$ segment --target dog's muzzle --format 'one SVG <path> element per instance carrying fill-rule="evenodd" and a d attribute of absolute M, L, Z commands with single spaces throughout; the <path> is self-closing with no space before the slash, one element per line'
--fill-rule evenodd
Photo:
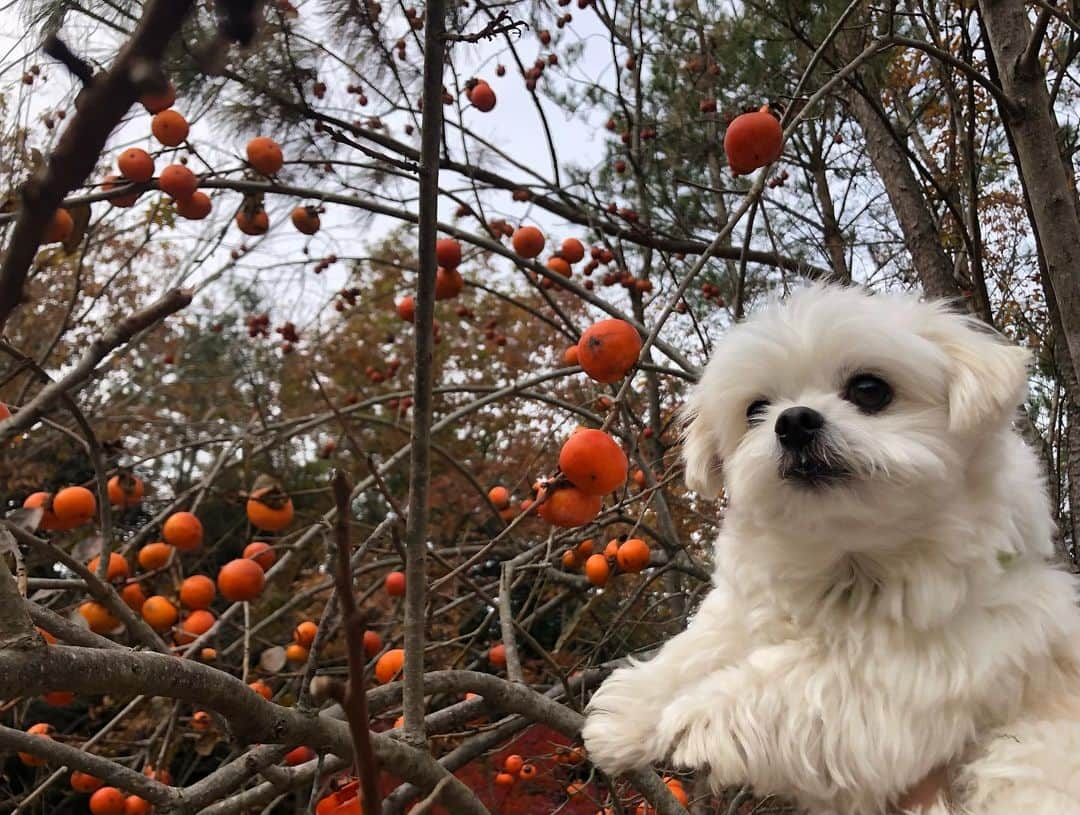
<path fill-rule="evenodd" d="M 824 416 L 817 411 L 804 405 L 785 409 L 776 420 L 775 431 L 781 448 L 780 473 L 781 478 L 798 482 L 811 486 L 821 486 L 850 476 L 850 471 L 830 455 Z"/>

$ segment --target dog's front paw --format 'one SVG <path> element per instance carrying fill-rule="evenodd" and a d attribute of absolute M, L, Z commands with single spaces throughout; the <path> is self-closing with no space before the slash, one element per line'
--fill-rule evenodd
<path fill-rule="evenodd" d="M 713 785 L 734 785 L 746 781 L 747 771 L 745 758 L 736 741 L 723 704 L 696 704 L 694 695 L 680 699 L 675 699 L 663 712 L 654 737 L 666 746 L 666 753 L 676 765 L 697 769 L 708 767 Z"/>
<path fill-rule="evenodd" d="M 582 735 L 590 761 L 607 773 L 613 775 L 629 770 L 649 765 L 657 756 L 655 742 L 658 711 L 654 705 L 646 701 L 638 691 L 638 668 L 623 668 L 614 672 L 595 693 L 587 708 L 587 716 Z"/>

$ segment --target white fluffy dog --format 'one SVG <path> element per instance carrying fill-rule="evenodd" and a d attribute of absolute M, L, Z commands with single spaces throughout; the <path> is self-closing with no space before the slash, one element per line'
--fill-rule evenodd
<path fill-rule="evenodd" d="M 722 479 L 730 502 L 715 550 L 714 585 L 685 632 L 668 641 L 653 659 L 616 670 L 593 696 L 583 734 L 591 760 L 611 774 L 663 760 L 708 771 L 713 788 L 749 783 L 757 794 L 785 795 L 813 813 L 882 813 L 935 768 L 947 767 L 948 797 L 935 804 L 934 812 L 1080 814 L 1080 617 L 1074 578 L 1051 564 L 1053 525 L 1038 461 L 1010 425 L 1027 387 L 1027 353 L 944 306 L 903 295 L 870 295 L 857 290 L 815 285 L 771 306 L 729 330 L 686 406 L 685 460 L 688 485 L 703 495 L 718 496 Z"/>

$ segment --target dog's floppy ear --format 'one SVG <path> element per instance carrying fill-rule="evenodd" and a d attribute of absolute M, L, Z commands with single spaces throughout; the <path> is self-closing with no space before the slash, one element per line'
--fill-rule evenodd
<path fill-rule="evenodd" d="M 950 358 L 951 367 L 948 394 L 949 424 L 951 430 L 960 432 L 973 430 L 983 425 L 1007 420 L 1023 400 L 1028 388 L 1027 370 L 1031 354 L 1026 349 L 1013 345 L 976 318 L 944 313 L 943 319 L 935 328 L 932 338 Z"/>
<path fill-rule="evenodd" d="M 719 496 L 722 485 L 721 463 L 718 444 L 701 415 L 699 400 L 699 392 L 695 392 L 682 410 L 680 419 L 684 427 L 682 453 L 685 465 L 685 480 L 690 489 L 706 497 L 714 498 Z"/>

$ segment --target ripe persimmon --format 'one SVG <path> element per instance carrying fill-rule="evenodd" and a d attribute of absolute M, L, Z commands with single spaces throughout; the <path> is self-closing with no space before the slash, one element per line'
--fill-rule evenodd
<path fill-rule="evenodd" d="M 64 528 L 60 521 L 52 510 L 51 502 L 53 497 L 51 493 L 40 491 L 32 494 L 25 499 L 23 507 L 28 509 L 43 508 L 43 513 L 39 526 L 42 530 L 59 530 Z"/>
<path fill-rule="evenodd" d="M 401 319 L 407 322 L 411 323 L 415 322 L 415 298 L 409 294 L 398 301 L 395 307 L 396 312 Z"/>
<path fill-rule="evenodd" d="M 406 578 L 404 573 L 399 571 L 394 571 L 387 574 L 385 578 L 384 583 L 387 593 L 391 596 L 400 597 L 405 595 L 406 591 Z"/>
<path fill-rule="evenodd" d="M 152 764 L 146 764 L 143 769 L 143 775 L 150 778 L 153 778 L 163 784 L 171 786 L 173 782 L 171 772 L 165 767 L 157 768 Z"/>
<path fill-rule="evenodd" d="M 108 199 L 111 206 L 121 208 L 125 208 L 133 206 L 136 202 L 140 193 L 136 191 L 123 195 L 112 196 Z M 101 191 L 107 193 L 120 186 L 125 186 L 129 182 L 117 175 L 108 175 L 103 178 L 101 185 Z"/>
<path fill-rule="evenodd" d="M 127 561 L 122 555 L 116 552 L 110 553 L 106 573 L 106 580 L 111 581 L 126 578 L 129 573 L 129 569 Z M 96 556 L 89 561 L 87 567 L 90 572 L 96 575 L 100 564 L 100 556 Z"/>
<path fill-rule="evenodd" d="M 153 807 L 151 803 L 142 797 L 135 795 L 129 795 L 125 797 L 124 808 L 124 815 L 150 815 L 153 811 Z"/>
<path fill-rule="evenodd" d="M 370 629 L 364 631 L 363 638 L 363 647 L 366 658 L 372 658 L 382 650 L 383 646 L 383 642 L 381 636 L 376 632 Z"/>
<path fill-rule="evenodd" d="M 610 560 L 614 560 L 617 556 L 617 552 L 621 542 L 618 538 L 613 538 L 606 544 L 603 555 Z"/>
<path fill-rule="evenodd" d="M 507 658 L 505 645 L 501 643 L 497 643 L 490 648 L 488 654 L 488 659 L 491 664 L 497 667 L 505 667 Z"/>
<path fill-rule="evenodd" d="M 286 648 L 286 658 L 289 662 L 298 663 L 303 663 L 307 661 L 310 652 L 308 648 L 298 643 L 294 642 L 289 644 Z"/>
<path fill-rule="evenodd" d="M 315 808 L 315 815 L 363 815 L 360 803 L 360 796 L 359 781 L 354 780 L 332 793 L 320 799 Z"/>
<path fill-rule="evenodd" d="M 156 92 L 149 92 L 142 95 L 139 100 L 148 113 L 152 114 L 156 114 L 168 109 L 176 102 L 176 88 L 170 81 L 163 90 Z"/>
<path fill-rule="evenodd" d="M 594 554 L 588 558 L 585 564 L 585 574 L 590 583 L 598 587 L 602 587 L 606 585 L 610 573 L 610 569 L 607 558 L 602 554 Z"/>
<path fill-rule="evenodd" d="M 559 748 L 555 759 L 557 763 L 574 766 L 582 763 L 587 756 L 584 747 L 580 746 L 576 746 L 571 748 Z"/>
<path fill-rule="evenodd" d="M 535 765 L 530 763 L 526 763 L 520 768 L 519 777 L 523 780 L 530 780 L 536 777 L 538 771 Z"/>
<path fill-rule="evenodd" d="M 46 228 L 43 240 L 47 244 L 67 241 L 70 237 L 74 228 L 74 220 L 66 208 L 58 208 L 54 212 Z"/>
<path fill-rule="evenodd" d="M 479 80 L 468 93 L 467 97 L 476 109 L 481 112 L 489 112 L 496 106 L 496 96 L 494 91 L 486 81 Z"/>
<path fill-rule="evenodd" d="M 256 170 L 265 175 L 273 175 L 279 171 L 283 165 L 284 161 L 282 149 L 272 138 L 259 136 L 251 139 L 246 146 L 246 152 L 248 163 Z"/>
<path fill-rule="evenodd" d="M 53 725 L 46 723 L 39 723 L 33 725 L 26 730 L 28 734 L 43 738 L 51 738 L 54 731 Z M 24 765 L 33 767 L 46 765 L 46 760 L 30 753 L 24 752 L 18 752 L 18 756 Z"/>
<path fill-rule="evenodd" d="M 201 220 L 207 217 L 212 210 L 212 201 L 206 193 L 197 190 L 187 199 L 174 198 L 174 208 L 178 215 L 188 220 Z"/>
<path fill-rule="evenodd" d="M 650 557 L 650 548 L 644 540 L 637 538 L 630 538 L 619 546 L 616 555 L 616 560 L 620 569 L 626 572 L 636 573 L 640 572 L 649 565 Z"/>
<path fill-rule="evenodd" d="M 602 496 L 584 492 L 575 486 L 565 486 L 554 489 L 547 498 L 539 507 L 538 512 L 541 518 L 556 526 L 567 528 L 584 525 L 594 519 L 602 507 Z"/>
<path fill-rule="evenodd" d="M 450 299 L 460 294 L 464 287 L 464 280 L 460 272 L 455 268 L 446 268 L 440 267 L 437 271 L 435 289 L 435 296 L 437 300 L 441 300 Z"/>
<path fill-rule="evenodd" d="M 240 558 L 226 563 L 219 571 L 217 581 L 218 590 L 225 599 L 231 602 L 249 601 L 260 595 L 265 583 L 265 574 L 263 570 L 255 561 L 245 558 Z"/>
<path fill-rule="evenodd" d="M 578 569 L 581 564 L 580 558 L 576 550 L 572 548 L 564 551 L 562 557 L 562 563 L 564 568 L 570 571 L 574 571 Z"/>
<path fill-rule="evenodd" d="M 284 495 L 277 497 L 268 495 L 257 498 L 254 493 L 246 502 L 246 510 L 247 516 L 252 525 L 261 530 L 275 532 L 284 528 L 292 522 L 294 515 L 294 510 L 292 500 Z"/>
<path fill-rule="evenodd" d="M 402 669 L 404 664 L 404 650 L 399 648 L 389 650 L 382 655 L 376 663 L 374 671 L 376 677 L 379 682 L 383 684 L 387 683 L 393 680 Z"/>
<path fill-rule="evenodd" d="M 88 794 L 92 793 L 104 785 L 101 779 L 84 772 L 78 771 L 73 771 L 70 777 L 69 782 L 72 789 L 79 793 Z"/>
<path fill-rule="evenodd" d="M 318 625 L 313 621 L 307 620 L 298 624 L 294 631 L 294 641 L 305 648 L 310 648 L 318 632 Z"/>
<path fill-rule="evenodd" d="M 584 258 L 585 250 L 581 241 L 575 238 L 567 238 L 562 243 L 559 250 L 559 256 L 566 260 L 568 263 L 573 264 L 580 261 Z"/>
<path fill-rule="evenodd" d="M 495 778 L 495 785 L 502 787 L 510 787 L 514 785 L 516 781 L 516 776 L 505 772 L 497 774 Z"/>
<path fill-rule="evenodd" d="M 303 764 L 316 758 L 317 756 L 314 750 L 306 746 L 300 746 L 295 748 L 285 755 L 283 762 L 286 766 L 295 766 Z"/>
<path fill-rule="evenodd" d="M 291 220 L 295 228 L 304 235 L 312 235 L 318 232 L 321 224 L 317 209 L 315 206 L 296 206 L 291 213 Z"/>
<path fill-rule="evenodd" d="M 140 183 L 148 182 L 154 175 L 154 160 L 148 152 L 140 148 L 132 147 L 121 152 L 117 160 L 117 166 L 122 176 L 130 181 Z"/>
<path fill-rule="evenodd" d="M 267 685 L 263 680 L 256 680 L 248 684 L 250 685 L 248 687 L 268 701 L 272 700 L 273 692 L 269 685 Z"/>
<path fill-rule="evenodd" d="M 172 602 L 160 595 L 154 595 L 145 601 L 141 610 L 142 617 L 151 627 L 158 631 L 163 631 L 172 627 L 178 620 L 179 612 Z"/>
<path fill-rule="evenodd" d="M 191 728 L 199 732 L 205 732 L 209 730 L 214 722 L 208 711 L 200 710 L 194 712 L 191 717 Z"/>
<path fill-rule="evenodd" d="M 140 584 L 135 581 L 124 586 L 120 594 L 121 598 L 127 606 L 137 613 L 141 613 L 141 610 L 146 600 L 146 596 Z"/>
<path fill-rule="evenodd" d="M 111 505 L 124 508 L 134 506 L 141 502 L 145 490 L 143 481 L 126 470 L 111 477 L 107 484 L 107 495 Z"/>
<path fill-rule="evenodd" d="M 615 382 L 624 377 L 637 361 L 642 345 L 640 336 L 635 328 L 627 322 L 617 319 L 607 319 L 595 323 L 584 332 L 578 343 L 578 353 L 579 363 L 587 374 L 597 382 L 606 383 Z"/>
<path fill-rule="evenodd" d="M 264 572 L 270 569 L 276 560 L 276 554 L 270 545 L 261 541 L 253 541 L 246 546 L 242 553 L 242 557 L 250 559 L 257 563 Z"/>
<path fill-rule="evenodd" d="M 525 258 L 535 258 L 542 252 L 546 241 L 542 231 L 534 226 L 528 225 L 519 227 L 513 234 L 511 240 L 514 251 L 519 255 Z"/>
<path fill-rule="evenodd" d="M 88 522 L 93 519 L 97 508 L 97 503 L 94 495 L 89 489 L 79 486 L 72 486 L 61 489 L 52 498 L 52 510 L 63 528 L 70 529 Z"/>
<path fill-rule="evenodd" d="M 192 512 L 181 511 L 170 515 L 163 526 L 162 533 L 165 542 L 181 551 L 192 551 L 197 549 L 201 546 L 203 539 L 203 528 L 201 522 Z"/>
<path fill-rule="evenodd" d="M 572 276 L 572 270 L 569 262 L 559 256 L 553 256 L 546 261 L 545 265 L 551 270 L 564 277 L 568 278 Z"/>
<path fill-rule="evenodd" d="M 504 509 L 509 506 L 510 494 L 508 490 L 503 486 L 495 486 L 490 489 L 488 493 L 489 501 L 498 509 Z"/>
<path fill-rule="evenodd" d="M 55 645 L 58 641 L 56 637 L 48 631 L 36 625 L 36 629 L 48 645 Z"/>
<path fill-rule="evenodd" d="M 515 775 L 519 773 L 524 764 L 524 759 L 519 755 L 513 754 L 506 757 L 503 764 L 503 768 L 505 772 Z"/>
<path fill-rule="evenodd" d="M 769 112 L 767 103 L 757 111 L 738 115 L 729 125 L 724 137 L 724 149 L 730 168 L 734 175 L 746 174 L 773 162 L 780 157 L 783 149 L 783 133 L 779 120 Z"/>
<path fill-rule="evenodd" d="M 159 175 L 158 183 L 161 190 L 180 202 L 191 198 L 198 189 L 198 177 L 186 166 L 179 164 L 171 164 L 162 169 Z"/>
<path fill-rule="evenodd" d="M 92 794 L 89 800 L 89 807 L 92 815 L 124 815 L 125 795 L 121 790 L 110 786 L 103 786 Z"/>
<path fill-rule="evenodd" d="M 269 220 L 265 209 L 259 208 L 249 213 L 245 208 L 238 211 L 235 217 L 235 221 L 239 229 L 245 234 L 255 236 L 265 234 L 269 228 Z"/>
<path fill-rule="evenodd" d="M 206 575 L 197 574 L 188 577 L 182 582 L 179 591 L 179 599 L 182 606 L 191 610 L 206 609 L 212 604 L 216 593 L 214 581 Z"/>
<path fill-rule="evenodd" d="M 210 630 L 216 622 L 216 618 L 213 613 L 205 609 L 197 609 L 189 613 L 180 623 L 179 630 L 175 633 L 174 638 L 177 644 L 185 645 L 195 641 L 200 636 Z"/>
<path fill-rule="evenodd" d="M 74 700 L 75 694 L 69 691 L 52 691 L 45 693 L 42 697 L 43 701 L 47 704 L 54 707 L 65 707 L 71 704 Z"/>
<path fill-rule="evenodd" d="M 680 779 L 671 777 L 664 777 L 664 782 L 674 797 L 685 807 L 689 806 L 689 797 L 686 792 L 683 784 Z M 650 814 L 653 808 L 649 807 Z"/>
<path fill-rule="evenodd" d="M 620 446 L 604 431 L 597 429 L 581 429 L 571 435 L 562 447 L 559 458 L 559 466 L 565 476 L 577 487 L 584 492 L 595 495 L 604 495 L 616 489 L 626 481 L 628 466 L 628 459 Z"/>
<path fill-rule="evenodd" d="M 153 542 L 142 547 L 139 551 L 137 558 L 139 564 L 143 569 L 150 570 L 160 569 L 166 565 L 173 551 L 173 547 L 167 543 L 161 542 Z"/>
<path fill-rule="evenodd" d="M 86 601 L 79 606 L 78 611 L 87 623 L 90 630 L 95 633 L 103 634 L 115 629 L 120 622 L 109 612 L 106 607 L 94 601 Z"/>
<path fill-rule="evenodd" d="M 189 126 L 185 117 L 175 110 L 167 109 L 153 115 L 151 122 L 151 131 L 154 137 L 163 145 L 167 147 L 176 147 L 183 143 L 189 134 Z"/>
<path fill-rule="evenodd" d="M 455 269 L 461 263 L 462 257 L 462 252 L 460 243 L 456 239 L 450 238 L 443 238 L 436 241 L 436 254 L 438 266 L 448 269 Z"/>

